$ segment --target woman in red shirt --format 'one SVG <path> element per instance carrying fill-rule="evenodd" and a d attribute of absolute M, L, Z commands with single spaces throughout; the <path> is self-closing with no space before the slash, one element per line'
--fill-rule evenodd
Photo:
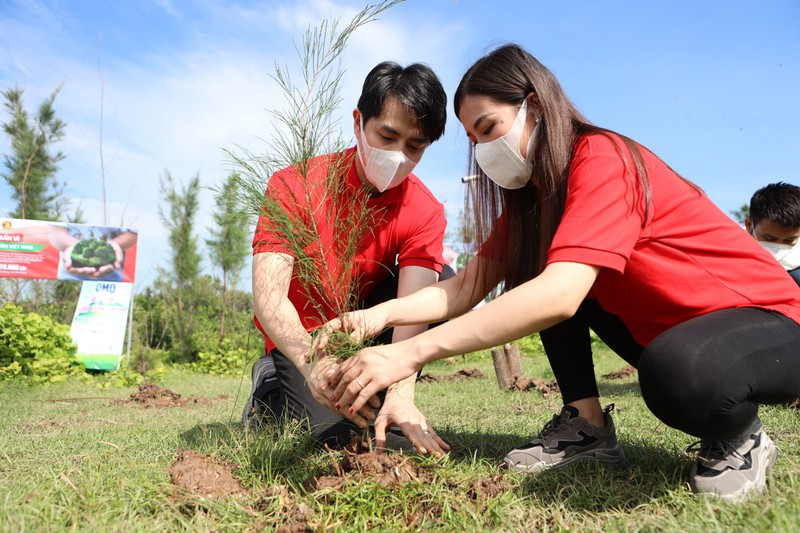
<path fill-rule="evenodd" d="M 454 278 L 348 318 L 348 327 L 366 334 L 394 325 L 430 322 L 457 317 L 440 327 L 400 343 L 367 349 L 341 365 L 330 381 L 338 383 L 333 402 L 357 410 L 379 390 L 410 375 L 432 360 L 495 346 L 540 330 L 566 405 L 529 444 L 506 455 L 507 466 L 531 473 L 588 459 L 614 464 L 626 463 L 610 415 L 613 406 L 601 409 L 588 340 L 588 327 L 592 327 L 610 347 L 638 369 L 642 395 L 649 408 L 662 422 L 700 438 L 700 456 L 689 478 L 693 490 L 737 502 L 766 489 L 766 472 L 777 457 L 777 450 L 763 429 L 757 414 L 759 403 L 782 403 L 800 396 L 800 290 L 766 251 L 714 205 L 698 187 L 681 177 L 652 153 L 627 137 L 590 124 L 573 106 L 550 71 L 520 47 L 508 44 L 480 59 L 465 73 L 454 98 L 455 110 L 472 144 L 470 159 L 476 175 L 473 201 L 478 238 L 485 243 L 476 260 Z M 464 314 L 502 280 L 505 294 L 473 312 Z M 419 427 L 406 434 L 423 452 L 433 430 Z"/>

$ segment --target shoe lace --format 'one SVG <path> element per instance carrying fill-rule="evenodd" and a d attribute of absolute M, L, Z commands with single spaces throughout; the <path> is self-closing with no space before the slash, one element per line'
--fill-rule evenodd
<path fill-rule="evenodd" d="M 739 458 L 744 462 L 746 459 L 729 440 L 700 440 L 691 444 L 686 448 L 686 452 L 697 452 L 699 459 L 708 461 L 715 460 L 722 460 L 726 459 L 732 455 Z"/>
<path fill-rule="evenodd" d="M 563 424 L 561 417 L 558 414 L 553 416 L 553 418 L 545 424 L 540 433 L 539 437 L 544 437 L 561 427 Z"/>

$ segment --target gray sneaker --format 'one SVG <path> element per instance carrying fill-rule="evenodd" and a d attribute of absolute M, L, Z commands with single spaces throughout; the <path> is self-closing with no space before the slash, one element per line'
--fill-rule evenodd
<path fill-rule="evenodd" d="M 625 455 L 617 440 L 615 429 L 610 413 L 614 408 L 614 404 L 610 404 L 603 410 L 606 424 L 604 428 L 595 427 L 587 420 L 578 416 L 578 410 L 571 406 L 566 406 L 545 425 L 540 434 L 527 445 L 509 452 L 503 460 L 509 469 L 530 473 L 536 473 L 543 470 L 563 467 L 584 460 L 592 460 L 623 467 L 627 462 Z"/>
<path fill-rule="evenodd" d="M 765 492 L 767 472 L 777 459 L 778 451 L 773 442 L 765 432 L 759 421 L 756 426 L 740 438 L 722 441 L 701 440 L 689 447 L 687 451 L 699 450 L 699 457 L 690 474 L 690 485 L 694 493 L 706 494 L 734 503 L 742 502 L 748 498 Z"/>
<path fill-rule="evenodd" d="M 247 427 L 253 419 L 260 418 L 264 413 L 266 396 L 273 392 L 278 390 L 278 380 L 276 376 L 276 370 L 274 362 L 271 356 L 263 356 L 254 363 L 252 368 L 251 377 L 252 384 L 251 393 L 243 409 L 242 420 L 243 425 Z"/>

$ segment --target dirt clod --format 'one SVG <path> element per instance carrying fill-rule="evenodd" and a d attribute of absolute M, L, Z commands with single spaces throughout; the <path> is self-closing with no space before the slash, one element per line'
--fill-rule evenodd
<path fill-rule="evenodd" d="M 800 398 L 798 398 L 787 404 L 788 409 L 789 408 L 800 409 Z"/>
<path fill-rule="evenodd" d="M 334 463 L 333 472 L 329 475 L 310 477 L 303 483 L 304 487 L 313 493 L 325 490 L 342 490 L 348 481 L 365 479 L 372 480 L 384 487 L 398 486 L 410 482 L 430 482 L 433 478 L 433 474 L 428 470 L 414 464 L 409 456 L 391 453 L 379 453 L 375 450 L 370 449 L 368 443 L 356 437 L 344 450 L 344 456 L 338 463 Z"/>
<path fill-rule="evenodd" d="M 515 376 L 509 387 L 510 390 L 524 391 L 537 390 L 546 396 L 552 393 L 560 393 L 560 388 L 555 380 L 543 380 L 536 378 L 530 378 L 523 376 Z"/>
<path fill-rule="evenodd" d="M 308 520 L 311 512 L 308 506 L 304 503 L 295 501 L 287 486 L 282 484 L 268 487 L 261 496 L 255 503 L 254 508 L 260 512 L 271 510 L 278 516 L 280 516 L 283 522 L 276 531 L 284 533 L 290 533 L 310 531 L 313 529 L 308 524 Z"/>
<path fill-rule="evenodd" d="M 629 364 L 619 370 L 606 374 L 602 375 L 603 378 L 610 379 L 619 379 L 631 376 L 636 374 L 636 369 L 631 365 Z"/>
<path fill-rule="evenodd" d="M 243 488 L 240 483 L 232 474 L 233 467 L 230 463 L 213 460 L 210 456 L 201 454 L 193 450 L 185 450 L 180 452 L 176 460 L 170 468 L 171 479 L 173 484 L 191 493 L 214 499 L 224 499 L 232 495 L 242 492 Z"/>
<path fill-rule="evenodd" d="M 492 499 L 510 488 L 510 484 L 506 483 L 502 474 L 495 474 L 488 477 L 473 481 L 468 493 L 474 500 L 485 500 Z"/>
<path fill-rule="evenodd" d="M 464 368 L 450 375 L 436 375 L 428 373 L 422 374 L 418 380 L 422 382 L 441 382 L 446 381 L 450 382 L 463 381 L 469 379 L 485 378 L 486 374 L 481 370 L 474 368 Z"/>

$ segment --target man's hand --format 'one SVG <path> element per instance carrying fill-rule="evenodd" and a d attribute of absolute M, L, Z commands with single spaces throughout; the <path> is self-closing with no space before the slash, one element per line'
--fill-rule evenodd
<path fill-rule="evenodd" d="M 321 357 L 311 364 L 304 365 L 300 369 L 306 379 L 306 383 L 316 401 L 330 410 L 343 416 L 362 428 L 366 428 L 369 420 L 375 420 L 376 416 L 373 410 L 380 406 L 380 402 L 374 397 L 358 410 L 351 413 L 346 410 L 342 412 L 338 411 L 338 404 L 334 405 L 330 398 L 333 394 L 333 389 L 328 383 L 336 369 L 339 361 L 331 357 Z"/>
<path fill-rule="evenodd" d="M 395 425 L 399 427 L 405 436 L 420 453 L 425 454 L 430 453 L 437 457 L 442 457 L 450 450 L 450 446 L 437 435 L 424 416 L 415 405 L 413 399 L 413 384 L 399 383 L 388 389 L 384 403 L 374 423 L 376 441 L 378 448 L 385 449 L 386 445 L 386 428 Z"/>

